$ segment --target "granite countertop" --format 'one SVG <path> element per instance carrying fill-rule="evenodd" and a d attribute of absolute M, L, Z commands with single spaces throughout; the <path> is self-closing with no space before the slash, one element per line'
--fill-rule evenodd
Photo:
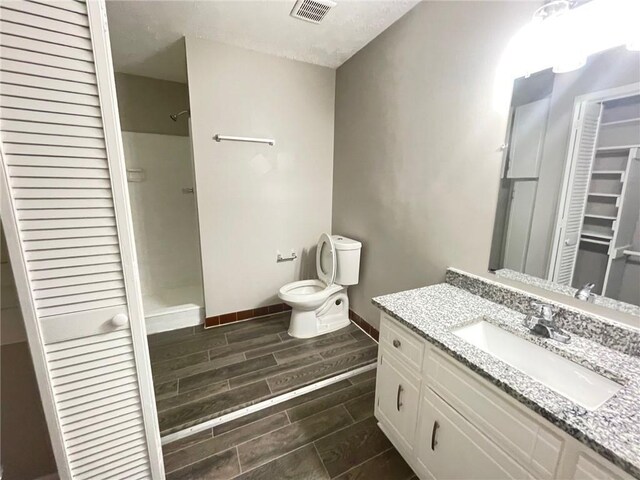
<path fill-rule="evenodd" d="M 640 359 L 605 347 L 593 341 L 574 335 L 568 345 L 531 335 L 522 324 L 524 315 L 499 304 L 490 301 L 448 284 L 440 284 L 373 298 L 373 304 L 421 336 L 457 359 L 523 404 L 634 476 L 640 479 Z M 622 389 L 598 409 L 589 411 L 512 367 L 466 342 L 451 331 L 481 318 L 486 317 L 490 322 L 546 348 L 624 385 Z"/>

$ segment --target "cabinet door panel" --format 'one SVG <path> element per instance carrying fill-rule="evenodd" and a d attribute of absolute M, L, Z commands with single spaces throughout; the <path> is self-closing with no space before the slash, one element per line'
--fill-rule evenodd
<path fill-rule="evenodd" d="M 433 477 L 440 480 L 449 479 L 485 479 L 490 480 L 520 478 L 531 478 L 528 472 L 503 452 L 428 388 L 424 388 L 416 448 L 417 460 Z"/>
<path fill-rule="evenodd" d="M 386 425 L 391 428 L 400 440 L 404 443 L 404 447 L 409 451 L 413 450 L 413 445 L 417 416 L 420 386 L 420 379 L 413 374 L 394 357 L 383 349 L 380 358 L 378 369 L 376 391 L 376 417 Z"/>

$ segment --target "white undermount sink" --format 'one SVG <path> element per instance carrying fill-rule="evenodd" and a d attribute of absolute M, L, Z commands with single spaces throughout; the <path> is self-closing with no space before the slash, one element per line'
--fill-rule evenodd
<path fill-rule="evenodd" d="M 570 400 L 589 410 L 595 410 L 621 389 L 621 385 L 582 366 L 530 342 L 484 320 L 453 330 L 454 334 L 471 344 L 513 367 Z"/>

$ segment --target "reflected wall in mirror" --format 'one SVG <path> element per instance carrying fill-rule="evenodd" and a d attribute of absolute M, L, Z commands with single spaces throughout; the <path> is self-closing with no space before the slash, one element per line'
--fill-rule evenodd
<path fill-rule="evenodd" d="M 640 185 L 640 54 L 620 47 L 591 56 L 584 67 L 568 73 L 554 73 L 549 69 L 515 80 L 512 98 L 489 268 L 499 275 L 572 295 L 585 285 L 594 283 L 589 300 L 632 313 L 640 312 Z"/>

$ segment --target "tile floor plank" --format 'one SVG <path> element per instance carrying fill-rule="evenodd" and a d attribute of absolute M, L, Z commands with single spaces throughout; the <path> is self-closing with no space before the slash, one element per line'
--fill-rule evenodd
<path fill-rule="evenodd" d="M 229 385 L 227 381 L 216 383 L 192 390 L 167 398 L 158 400 L 156 403 L 156 407 L 158 412 L 183 405 L 198 400 L 218 394 L 229 390 Z"/>
<path fill-rule="evenodd" d="M 377 359 L 377 344 L 371 347 L 315 363 L 308 366 L 268 378 L 267 382 L 273 393 L 289 391 L 304 385 L 316 382 L 321 380 L 358 367 L 371 363 Z"/>
<path fill-rule="evenodd" d="M 229 412 L 255 403 L 270 396 L 270 390 L 265 380 L 237 388 L 180 406 L 163 411 L 158 413 L 161 435 L 172 433 L 217 417 Z"/>
<path fill-rule="evenodd" d="M 356 422 L 374 415 L 375 391 L 372 391 L 345 403 L 345 407 Z"/>
<path fill-rule="evenodd" d="M 313 445 L 306 445 L 275 460 L 242 474 L 234 478 L 245 480 L 328 480 L 329 477 Z"/>
<path fill-rule="evenodd" d="M 357 465 L 391 448 L 392 444 L 378 427 L 376 417 L 370 417 L 333 433 L 315 442 L 320 457 L 330 476 L 334 477 L 343 473 Z"/>
<path fill-rule="evenodd" d="M 178 383 L 179 393 L 183 393 L 189 390 L 205 386 L 215 382 L 226 380 L 252 372 L 257 372 L 270 367 L 278 365 L 272 354 L 261 357 L 240 362 L 187 376 L 180 378 Z M 231 384 L 232 389 L 235 386 Z"/>
<path fill-rule="evenodd" d="M 165 471 L 168 473 L 182 468 L 186 466 L 197 462 L 257 437 L 290 424 L 286 414 L 284 412 L 267 417 L 238 429 L 229 432 L 223 435 L 213 437 L 179 450 L 175 452 L 164 456 Z"/>
<path fill-rule="evenodd" d="M 325 396 L 351 386 L 348 380 L 342 380 L 326 387 L 305 394 L 267 408 L 214 427 L 214 434 L 219 435 L 257 420 L 265 416 L 271 415 L 275 413 L 279 413 L 296 406 Z M 318 406 L 314 413 L 318 413 L 323 410 Z M 326 408 L 329 408 L 335 405 L 331 404 Z"/>
<path fill-rule="evenodd" d="M 381 480 L 409 480 L 416 477 L 412 470 L 395 448 L 392 448 L 379 455 L 372 458 L 340 475 L 336 480 L 368 480 L 372 479 Z"/>
<path fill-rule="evenodd" d="M 250 470 L 283 455 L 290 451 L 301 447 L 352 423 L 351 418 L 344 406 L 340 405 L 264 435 L 238 446 L 238 452 L 241 468 L 243 472 Z"/>
<path fill-rule="evenodd" d="M 166 480 L 227 480 L 237 476 L 240 472 L 236 448 L 233 448 L 228 450 L 206 458 L 196 463 L 190 465 L 166 475 Z"/>
<path fill-rule="evenodd" d="M 287 412 L 291 421 L 294 422 L 338 405 L 351 401 L 371 392 L 375 389 L 375 381 L 363 382 L 357 385 L 348 387 L 321 397 L 307 401 L 299 405 L 289 409 Z"/>
<path fill-rule="evenodd" d="M 327 337 L 322 336 L 314 338 L 312 342 L 276 352 L 274 356 L 279 363 L 295 361 L 308 355 L 318 353 L 322 355 L 323 351 L 334 349 L 336 347 L 349 348 L 353 344 L 357 342 L 348 332 L 342 335 Z"/>

